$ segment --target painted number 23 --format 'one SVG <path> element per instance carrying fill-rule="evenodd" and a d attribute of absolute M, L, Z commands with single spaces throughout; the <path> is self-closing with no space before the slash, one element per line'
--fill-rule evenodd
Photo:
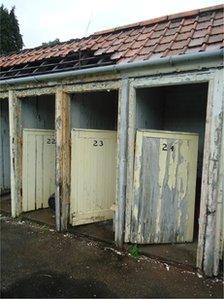
<path fill-rule="evenodd" d="M 102 140 L 96 141 L 98 140 L 94 140 L 93 145 L 94 146 L 98 146 L 102 147 L 103 145 L 103 141 Z"/>

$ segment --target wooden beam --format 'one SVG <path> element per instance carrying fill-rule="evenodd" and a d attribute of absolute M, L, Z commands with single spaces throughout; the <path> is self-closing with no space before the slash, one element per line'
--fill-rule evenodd
<path fill-rule="evenodd" d="M 52 94 L 52 96 L 55 92 L 55 87 L 54 86 L 52 87 L 33 88 L 30 88 L 22 90 L 18 90 L 16 91 L 16 95 L 21 98 L 28 97 L 34 97 L 39 96 Z"/>
<path fill-rule="evenodd" d="M 201 206 L 200 210 L 199 235 L 197 257 L 197 266 L 208 276 L 218 275 L 220 253 L 223 229 L 221 217 L 223 206 L 223 167 L 222 163 L 223 159 L 223 154 L 221 150 L 223 147 L 223 114 L 224 106 L 223 99 L 224 97 L 222 71 L 217 70 L 214 79 L 210 81 L 209 86 L 206 126 L 205 139 L 204 157 L 202 181 Z"/>
<path fill-rule="evenodd" d="M 0 100 L 8 99 L 8 94 L 10 94 L 6 91 L 4 92 L 0 92 Z"/>
<path fill-rule="evenodd" d="M 55 195 L 56 203 L 56 227 L 58 231 L 62 231 L 66 230 L 69 218 L 70 196 L 70 167 L 71 163 L 70 152 L 70 96 L 66 93 L 59 87 L 56 91 L 56 116 L 55 120 L 56 138 L 56 191 Z"/>
<path fill-rule="evenodd" d="M 100 82 L 82 83 L 81 84 L 79 83 L 70 85 L 68 84 L 63 86 L 63 90 L 68 93 L 76 93 L 89 92 L 107 90 L 115 90 L 119 88 L 120 82 L 118 81 L 104 81 Z"/>
<path fill-rule="evenodd" d="M 136 91 L 134 87 L 130 84 L 129 96 L 128 125 L 128 143 L 127 164 L 127 181 L 126 202 L 126 211 L 125 232 L 125 242 L 130 242 L 130 233 L 131 221 L 132 207 L 133 185 L 134 163 L 134 154 L 135 146 L 136 124 Z"/>
<path fill-rule="evenodd" d="M 19 216 L 22 210 L 22 135 L 21 112 L 21 100 L 15 96 L 14 92 L 10 90 L 9 93 L 9 115 L 10 137 L 10 151 L 11 173 L 11 209 L 12 217 L 16 217 Z"/>
<path fill-rule="evenodd" d="M 124 232 L 125 212 L 126 190 L 126 183 L 127 173 L 126 169 L 127 157 L 127 122 L 128 106 L 128 102 L 129 84 L 128 79 L 123 79 L 121 86 L 119 90 L 118 117 L 118 123 L 117 142 L 118 146 L 117 159 L 117 170 L 116 197 L 117 207 L 115 213 L 115 241 L 117 245 L 121 247 L 124 241 Z"/>

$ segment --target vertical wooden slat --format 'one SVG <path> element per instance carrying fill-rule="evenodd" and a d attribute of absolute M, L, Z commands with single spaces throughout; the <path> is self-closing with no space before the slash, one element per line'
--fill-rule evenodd
<path fill-rule="evenodd" d="M 69 216 L 70 194 L 70 159 L 71 161 L 70 154 L 70 96 L 66 93 L 59 87 L 56 91 L 56 115 L 55 119 L 56 139 L 56 191 L 55 195 L 56 203 L 56 227 L 58 231 L 62 231 L 67 229 L 67 227 Z"/>
<path fill-rule="evenodd" d="M 128 107 L 129 85 L 128 79 L 123 79 L 121 86 L 119 90 L 118 117 L 118 128 L 117 141 L 118 145 L 117 160 L 117 175 L 116 192 L 116 196 L 117 208 L 115 212 L 115 241 L 118 246 L 123 246 L 124 236 L 125 210 L 126 192 L 126 184 L 127 174 L 126 170 L 127 158 L 127 129 Z"/>
<path fill-rule="evenodd" d="M 11 209 L 12 217 L 16 217 L 20 215 L 22 208 L 22 135 L 21 112 L 21 101 L 17 98 L 12 90 L 9 90 L 9 111 L 10 133 L 10 149 L 11 171 Z"/>
<path fill-rule="evenodd" d="M 127 181 L 126 202 L 126 207 L 125 212 L 126 210 L 125 221 L 125 242 L 129 242 L 130 240 L 131 220 L 132 206 L 133 186 L 134 164 L 134 151 L 135 145 L 136 123 L 136 92 L 135 88 L 131 85 L 129 93 L 128 124 L 128 143 L 127 164 Z"/>
<path fill-rule="evenodd" d="M 221 164 L 221 149 L 223 141 L 222 139 L 223 119 L 223 84 L 222 71 L 217 71 L 214 80 L 210 81 L 209 86 L 206 126 L 205 140 L 204 157 L 202 181 L 201 206 L 200 211 L 199 234 L 197 257 L 197 267 L 202 270 L 207 276 L 218 275 L 220 242 L 222 227 L 222 222 L 219 218 L 222 209 L 223 193 L 220 189 L 222 184 L 223 176 Z"/>

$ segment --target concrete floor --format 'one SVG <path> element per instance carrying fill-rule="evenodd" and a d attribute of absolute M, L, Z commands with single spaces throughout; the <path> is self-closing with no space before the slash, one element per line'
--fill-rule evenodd
<path fill-rule="evenodd" d="M 76 227 L 69 226 L 68 230 L 72 233 L 87 236 L 97 240 L 102 240 L 109 243 L 113 243 L 114 238 L 113 225 L 112 220 L 108 221 L 104 221 L 85 225 L 75 226 Z M 47 225 L 52 228 L 55 228 L 55 217 L 53 213 L 49 208 L 44 208 L 46 209 L 41 209 L 33 211 L 26 212 L 21 215 L 22 218 L 25 219 L 36 222 L 36 223 L 43 224 Z M 1 196 L 0 205 L 0 209 L 2 212 L 10 215 L 11 213 L 10 194 Z"/>
<path fill-rule="evenodd" d="M 192 272 L 147 258 L 133 258 L 126 253 L 117 251 L 114 247 L 72 234 L 61 234 L 50 228 L 19 219 L 15 220 L 7 216 L 1 216 L 1 298 L 9 298 L 89 298 L 184 298 L 222 298 L 223 294 L 222 284 L 220 280 L 206 279 Z"/>
<path fill-rule="evenodd" d="M 197 244 L 197 241 L 192 242 L 194 243 L 174 244 L 169 244 L 143 245 L 139 246 L 139 250 L 141 254 L 152 257 L 153 258 L 158 258 L 161 260 L 165 261 L 169 261 L 183 265 L 189 267 L 196 267 Z"/>
<path fill-rule="evenodd" d="M 196 264 L 197 242 L 197 241 L 192 243 L 178 244 L 167 244 L 145 245 L 139 245 L 139 252 L 144 255 L 161 260 L 162 261 L 167 261 L 182 265 L 185 267 L 195 268 Z M 96 240 L 100 240 L 108 243 L 113 244 L 114 239 L 114 235 L 112 221 L 107 221 L 85 225 L 76 226 L 76 227 L 69 226 L 69 232 L 74 234 L 86 236 L 92 239 Z M 40 224 L 45 224 L 52 228 L 56 227 L 55 226 L 55 217 L 49 208 L 28 212 L 22 214 L 22 218 L 25 219 L 36 222 Z M 1 203 L 0 210 L 6 213 L 10 213 L 11 209 L 10 200 L 10 195 L 3 195 L 0 202 Z"/>
<path fill-rule="evenodd" d="M 3 194 L 5 195 L 0 195 L 0 210 L 5 213 L 7 214 L 11 214 L 11 195 L 9 194 Z"/>

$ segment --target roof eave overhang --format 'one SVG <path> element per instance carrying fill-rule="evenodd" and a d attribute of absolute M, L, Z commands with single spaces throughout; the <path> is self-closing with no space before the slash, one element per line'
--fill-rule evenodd
<path fill-rule="evenodd" d="M 0 86 L 9 85 L 13 85 L 31 83 L 37 83 L 49 81 L 59 80 L 81 76 L 93 75 L 109 73 L 116 73 L 125 72 L 137 69 L 153 67 L 158 66 L 164 66 L 171 67 L 175 66 L 179 64 L 191 64 L 197 61 L 209 61 L 213 59 L 223 59 L 224 53 L 224 49 L 219 49 L 221 50 L 203 52 L 171 56 L 168 57 L 155 59 L 136 62 L 119 64 L 113 65 L 90 68 L 85 69 L 81 70 L 74 70 L 62 72 L 46 74 L 31 76 L 17 78 L 7 79 L 0 80 Z"/>

